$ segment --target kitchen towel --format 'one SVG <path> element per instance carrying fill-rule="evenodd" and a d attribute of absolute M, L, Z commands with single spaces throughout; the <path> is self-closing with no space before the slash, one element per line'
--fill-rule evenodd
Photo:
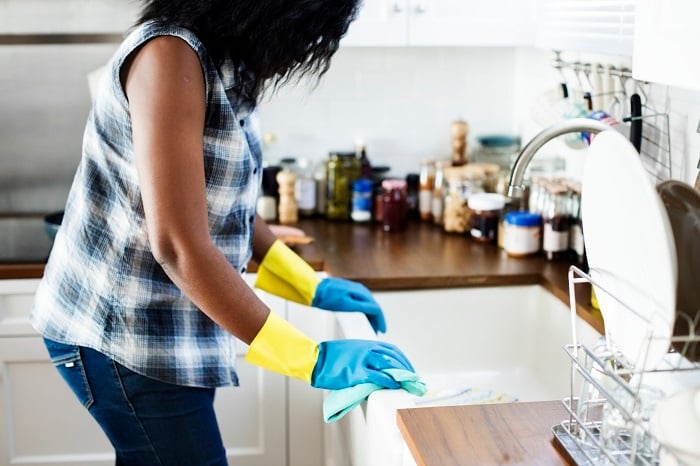
<path fill-rule="evenodd" d="M 385 389 L 383 387 L 373 383 L 365 383 L 343 389 L 331 391 L 324 401 L 323 406 L 324 421 L 328 423 L 336 421 L 340 419 L 356 406 L 360 404 L 368 398 L 370 394 L 377 390 Z M 423 396 L 427 391 L 427 387 L 425 383 L 421 381 L 418 375 L 410 371 L 392 368 L 383 370 L 396 381 L 400 383 L 401 388 L 414 395 Z"/>

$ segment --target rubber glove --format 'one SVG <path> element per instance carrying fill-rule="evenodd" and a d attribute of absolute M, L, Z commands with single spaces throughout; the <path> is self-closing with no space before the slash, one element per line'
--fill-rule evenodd
<path fill-rule="evenodd" d="M 318 285 L 312 302 L 312 306 L 329 310 L 351 312 L 361 312 L 365 314 L 375 332 L 386 332 L 386 325 L 384 316 L 380 307 L 373 297 L 369 289 L 360 283 L 338 278 L 326 278 Z"/>
<path fill-rule="evenodd" d="M 371 292 L 364 285 L 344 279 L 332 278 L 319 279 L 313 269 L 302 259 L 282 242 L 277 239 L 266 254 L 258 269 L 255 287 L 294 302 L 331 311 L 352 312 L 361 312 L 366 315 L 375 332 L 386 332 L 386 325 L 383 312 L 372 296 Z"/>
<path fill-rule="evenodd" d="M 385 388 L 396 389 L 401 385 L 383 371 L 387 369 L 399 369 L 413 371 L 413 367 L 401 350 L 389 343 L 366 340 L 332 340 L 317 344 L 279 316 L 271 312 L 263 326 L 251 343 L 245 359 L 248 362 L 284 375 L 294 377 L 305 381 L 314 387 L 336 390 L 370 382 Z"/>

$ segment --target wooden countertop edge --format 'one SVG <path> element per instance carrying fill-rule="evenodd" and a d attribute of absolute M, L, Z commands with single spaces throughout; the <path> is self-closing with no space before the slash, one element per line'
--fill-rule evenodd
<path fill-rule="evenodd" d="M 28 263 L 26 264 L 0 264 L 0 279 L 25 279 L 42 278 L 44 271 L 45 263 Z"/>

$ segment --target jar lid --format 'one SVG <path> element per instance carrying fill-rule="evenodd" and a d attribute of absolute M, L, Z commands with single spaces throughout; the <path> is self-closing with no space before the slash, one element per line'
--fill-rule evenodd
<path fill-rule="evenodd" d="M 542 223 L 542 218 L 540 214 L 526 211 L 514 211 L 506 214 L 505 217 L 505 222 L 513 225 L 529 227 L 530 226 L 538 226 Z"/>
<path fill-rule="evenodd" d="M 370 180 L 365 178 L 361 178 L 354 181 L 352 186 L 354 191 L 363 192 L 371 192 L 373 188 L 373 182 Z"/>
<path fill-rule="evenodd" d="M 394 189 L 398 189 L 405 190 L 406 188 L 406 181 L 402 179 L 386 179 L 382 181 L 382 188 L 389 191 Z"/>
<path fill-rule="evenodd" d="M 495 193 L 473 193 L 468 200 L 468 207 L 473 210 L 478 211 L 493 211 L 502 209 L 505 205 L 506 199 L 503 195 Z"/>

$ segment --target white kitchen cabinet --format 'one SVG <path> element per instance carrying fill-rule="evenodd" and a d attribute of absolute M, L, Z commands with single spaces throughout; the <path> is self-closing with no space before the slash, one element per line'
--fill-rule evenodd
<path fill-rule="evenodd" d="M 635 0 L 537 0 L 537 29 L 535 45 L 546 49 L 595 53 L 631 57 L 633 48 L 634 34 Z"/>
<path fill-rule="evenodd" d="M 697 25 L 697 20 L 700 16 L 700 3 L 696 0 L 671 0 L 664 2 L 652 0 L 638 0 L 635 30 L 635 39 L 633 59 L 633 75 L 636 79 L 693 89 L 700 89 L 700 61 L 697 57 L 700 50 L 700 29 Z"/>
<path fill-rule="evenodd" d="M 313 388 L 305 382 L 295 379 L 288 378 L 289 447 L 289 466 L 320 466 L 324 464 L 324 426 L 322 408 L 324 391 Z M 333 318 L 330 312 L 297 304 L 292 302 L 287 302 L 287 320 L 311 338 L 318 342 L 330 339 L 332 332 Z"/>
<path fill-rule="evenodd" d="M 133 24 L 138 16 L 138 2 L 127 2 L 120 0 L 1 0 L 0 5 L 0 33 L 27 34 L 58 33 L 62 34 L 89 33 L 123 33 Z"/>
<path fill-rule="evenodd" d="M 113 450 L 102 432 L 61 379 L 51 363 L 41 338 L 29 325 L 28 316 L 38 280 L 0 280 L 0 464 L 22 464 L 36 466 L 67 464 L 74 466 L 104 466 L 114 464 Z M 215 406 L 229 460 L 233 464 L 241 466 L 287 465 L 288 436 L 287 399 L 287 378 L 248 364 L 242 359 L 247 347 L 241 343 L 236 354 L 241 386 L 217 390 Z M 260 296 L 273 309 L 282 315 L 286 314 L 286 301 L 260 292 Z"/>
<path fill-rule="evenodd" d="M 347 35 L 341 43 L 345 46 L 513 46 L 528 45 L 532 43 L 534 31 L 534 0 L 493 0 L 489 2 L 474 0 L 365 0 L 357 20 L 351 24 Z"/>

